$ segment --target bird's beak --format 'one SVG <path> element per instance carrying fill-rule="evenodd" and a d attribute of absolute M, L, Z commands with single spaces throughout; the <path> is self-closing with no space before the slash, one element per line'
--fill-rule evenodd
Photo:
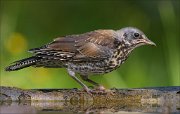
<path fill-rule="evenodd" d="M 156 44 L 150 40 L 145 36 L 143 36 L 144 42 L 145 44 L 149 45 L 156 46 Z"/>

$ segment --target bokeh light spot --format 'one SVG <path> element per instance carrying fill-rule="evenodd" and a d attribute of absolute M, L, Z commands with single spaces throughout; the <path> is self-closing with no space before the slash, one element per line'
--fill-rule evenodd
<path fill-rule="evenodd" d="M 20 33 L 15 33 L 11 34 L 9 38 L 8 38 L 6 43 L 5 41 L 5 46 L 8 51 L 13 54 L 17 54 L 21 53 L 25 51 L 27 47 L 27 42 L 25 36 Z"/>

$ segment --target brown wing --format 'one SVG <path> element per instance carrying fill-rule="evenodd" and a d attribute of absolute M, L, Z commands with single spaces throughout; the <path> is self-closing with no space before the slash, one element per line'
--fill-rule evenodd
<path fill-rule="evenodd" d="M 97 58 L 102 58 L 107 57 L 112 54 L 113 53 L 111 53 L 114 46 L 115 37 L 115 31 L 111 30 L 98 30 L 94 31 L 86 33 L 79 35 L 72 35 L 55 39 L 54 41 L 47 45 L 40 48 L 36 48 L 29 51 L 37 54 L 41 53 L 39 54 L 45 53 L 46 54 L 51 52 L 54 55 L 58 56 L 69 55 L 69 57 L 73 57 L 74 59 L 78 59 Z"/>
<path fill-rule="evenodd" d="M 75 58 L 91 57 L 92 58 L 105 58 L 112 54 L 112 50 L 114 46 L 115 37 L 116 37 L 115 31 L 111 30 L 97 30 L 95 31 L 83 34 L 81 39 L 76 40 L 76 45 L 74 46 L 78 47 L 79 54 L 77 54 Z"/>

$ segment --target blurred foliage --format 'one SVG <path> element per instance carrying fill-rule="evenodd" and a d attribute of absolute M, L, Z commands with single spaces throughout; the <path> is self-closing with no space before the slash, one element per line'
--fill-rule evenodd
<path fill-rule="evenodd" d="M 179 21 L 180 19 L 180 1 L 178 0 L 122 0 L 104 0 L 92 1 L 80 0 L 76 1 L 70 0 L 35 0 L 1 0 L 0 18 L 1 34 L 0 46 L 1 50 L 1 59 L 0 63 L 1 73 L 1 85 L 8 86 L 14 86 L 24 88 L 71 88 L 80 87 L 76 82 L 69 77 L 65 69 L 28 68 L 14 72 L 5 72 L 4 68 L 12 62 L 26 57 L 31 56 L 26 50 L 43 45 L 51 41 L 55 38 L 61 36 L 73 34 L 78 34 L 98 29 L 114 29 L 116 30 L 128 26 L 134 26 L 140 29 L 153 41 L 157 44 L 157 47 L 142 46 L 134 51 L 126 62 L 117 70 L 102 76 L 92 76 L 90 78 L 104 85 L 109 88 L 114 87 L 122 88 L 129 87 L 138 87 L 161 86 L 180 86 L 180 75 L 179 71 L 180 61 L 179 62 L 180 54 L 180 31 L 179 33 L 180 25 Z"/>

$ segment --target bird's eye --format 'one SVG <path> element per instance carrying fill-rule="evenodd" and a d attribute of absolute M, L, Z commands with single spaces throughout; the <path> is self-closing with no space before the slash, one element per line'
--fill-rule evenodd
<path fill-rule="evenodd" d="M 134 37 L 137 38 L 141 35 L 138 33 L 134 33 Z"/>

